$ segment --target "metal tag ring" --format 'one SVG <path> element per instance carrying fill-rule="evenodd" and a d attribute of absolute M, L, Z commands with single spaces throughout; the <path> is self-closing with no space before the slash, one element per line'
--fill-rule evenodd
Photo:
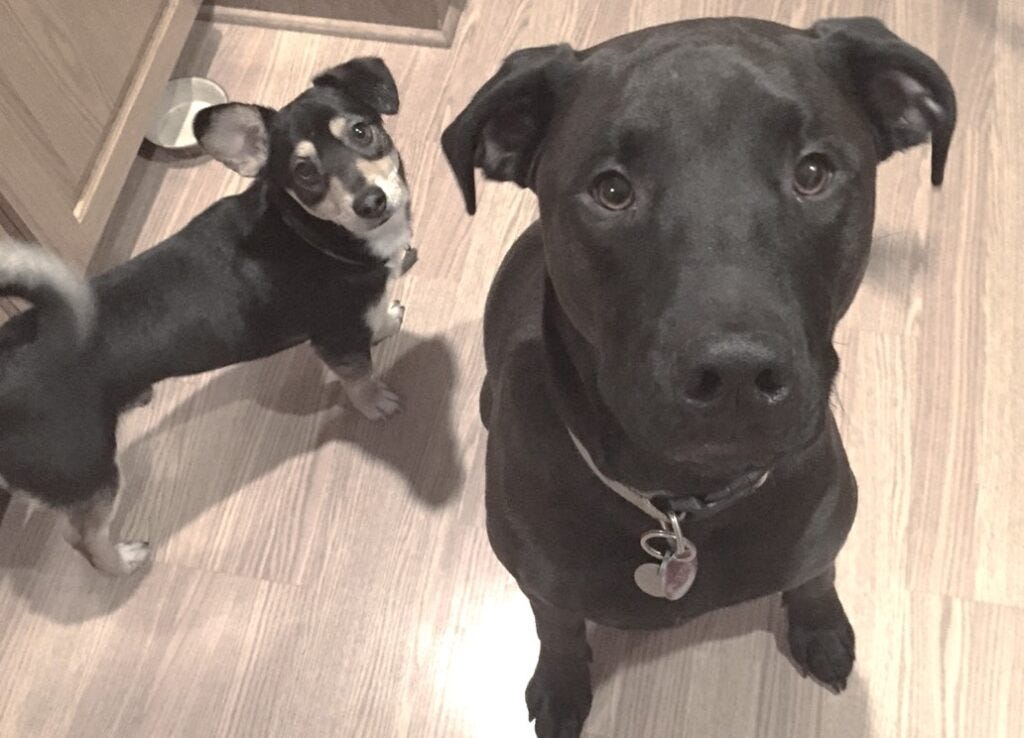
<path fill-rule="evenodd" d="M 673 556 L 678 548 L 678 540 L 676 536 L 673 532 L 662 530 L 650 530 L 643 534 L 640 541 L 642 547 L 644 551 L 654 558 L 660 560 Z M 660 539 L 668 542 L 669 547 L 669 551 L 661 551 L 654 547 L 651 543 L 654 539 Z"/>

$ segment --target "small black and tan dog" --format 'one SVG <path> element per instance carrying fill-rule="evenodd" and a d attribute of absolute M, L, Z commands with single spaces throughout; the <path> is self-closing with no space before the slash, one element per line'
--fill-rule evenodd
<path fill-rule="evenodd" d="M 132 572 L 148 555 L 147 543 L 112 543 L 109 529 L 117 495 L 116 426 L 123 410 L 146 399 L 154 382 L 263 357 L 308 340 L 340 380 L 350 401 L 366 417 L 378 420 L 399 410 L 398 397 L 371 374 L 371 346 L 399 330 L 404 308 L 388 300 L 388 287 L 415 259 L 410 244 L 410 201 L 401 160 L 380 118 L 398 112 L 398 90 L 386 65 L 378 58 L 356 58 L 315 77 L 312 86 L 280 110 L 232 102 L 200 111 L 193 127 L 202 146 L 213 157 L 255 182 L 243 193 L 220 200 L 163 243 L 88 283 L 75 277 L 57 258 L 32 245 L 0 241 L 0 294 L 21 296 L 34 306 L 0 327 L 0 487 L 29 496 L 63 512 L 69 522 L 67 538 L 98 569 L 113 576 Z"/>

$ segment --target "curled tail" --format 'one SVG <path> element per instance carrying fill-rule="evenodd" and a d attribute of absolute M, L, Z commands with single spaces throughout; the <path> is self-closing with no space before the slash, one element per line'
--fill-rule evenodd
<path fill-rule="evenodd" d="M 39 246 L 0 238 L 0 295 L 21 297 L 34 304 L 38 312 L 40 327 L 40 340 L 57 339 L 70 342 L 69 347 L 78 346 L 92 334 L 96 310 L 93 291 L 87 281 L 74 274 L 66 264 L 53 254 Z"/>

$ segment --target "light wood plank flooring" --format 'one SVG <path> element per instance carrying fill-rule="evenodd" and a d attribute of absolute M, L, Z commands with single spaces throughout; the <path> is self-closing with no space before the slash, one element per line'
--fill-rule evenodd
<path fill-rule="evenodd" d="M 157 558 L 147 575 L 116 582 L 99 577 L 58 538 L 52 516 L 12 503 L 0 532 L 0 736 L 242 736 L 495 737 L 532 735 L 522 697 L 537 651 L 528 605 L 488 549 L 482 523 L 483 433 L 475 409 L 482 368 L 480 320 L 488 284 L 507 245 L 536 216 L 534 197 L 509 185 L 485 184 L 476 218 L 467 217 L 438 145 L 438 134 L 509 50 L 566 39 L 579 47 L 642 26 L 689 16 L 743 14 L 804 25 L 823 15 L 878 14 L 903 36 L 937 57 L 953 78 L 962 111 L 943 190 L 931 190 L 925 148 L 895 158 L 881 169 L 876 249 L 864 288 L 840 332 L 839 419 L 863 495 L 859 517 L 840 561 L 839 588 L 858 635 L 858 663 L 848 691 L 838 698 L 798 676 L 775 646 L 781 620 L 778 601 L 759 601 L 709 616 L 678 630 L 646 634 L 594 631 L 596 696 L 587 734 L 592 738 L 864 736 L 1014 738 L 1024 735 L 1024 511 L 1021 503 L 1024 333 L 1024 147 L 1024 12 L 1016 0 L 804 0 L 794 3 L 747 0 L 471 0 L 452 49 L 421 48 L 209 24 L 197 24 L 178 71 L 212 76 L 236 99 L 280 105 L 301 90 L 315 71 L 355 55 L 380 54 L 390 63 L 403 94 L 402 111 L 391 125 L 410 172 L 421 261 L 399 288 L 409 310 L 405 333 L 380 348 L 388 380 L 405 397 L 405 414 L 381 426 L 357 418 L 308 348 L 159 387 L 154 402 L 123 421 L 124 534 L 153 541 Z M 109 229 L 100 267 L 140 251 L 177 230 L 206 205 L 246 184 L 218 164 L 161 158 L 137 162 Z"/>

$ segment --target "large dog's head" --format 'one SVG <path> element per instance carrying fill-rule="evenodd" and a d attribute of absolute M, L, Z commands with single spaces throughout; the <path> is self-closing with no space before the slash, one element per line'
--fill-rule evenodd
<path fill-rule="evenodd" d="M 600 397 L 633 441 L 671 460 L 715 469 L 757 467 L 808 442 L 821 430 L 838 361 L 831 342 L 835 326 L 849 306 L 864 274 L 871 240 L 876 165 L 897 150 L 932 140 L 932 182 L 939 185 L 955 120 L 955 101 L 950 83 L 936 63 L 870 18 L 823 21 L 804 31 L 755 20 L 713 19 L 682 22 L 625 35 L 580 53 L 564 45 L 529 49 L 512 54 L 444 133 L 443 145 L 471 212 L 475 210 L 474 167 L 490 178 L 530 187 L 538 195 L 547 270 L 560 307 L 592 351 Z"/>
<path fill-rule="evenodd" d="M 384 61 L 373 57 L 354 59 L 318 74 L 312 86 L 280 110 L 249 104 L 229 103 L 204 109 L 197 114 L 193 127 L 197 138 L 207 152 L 233 170 L 250 177 L 265 176 L 314 217 L 337 224 L 358 236 L 369 236 L 395 213 L 408 208 L 408 192 L 398 152 L 382 124 L 382 116 L 398 112 L 399 100 L 395 83 Z"/>

